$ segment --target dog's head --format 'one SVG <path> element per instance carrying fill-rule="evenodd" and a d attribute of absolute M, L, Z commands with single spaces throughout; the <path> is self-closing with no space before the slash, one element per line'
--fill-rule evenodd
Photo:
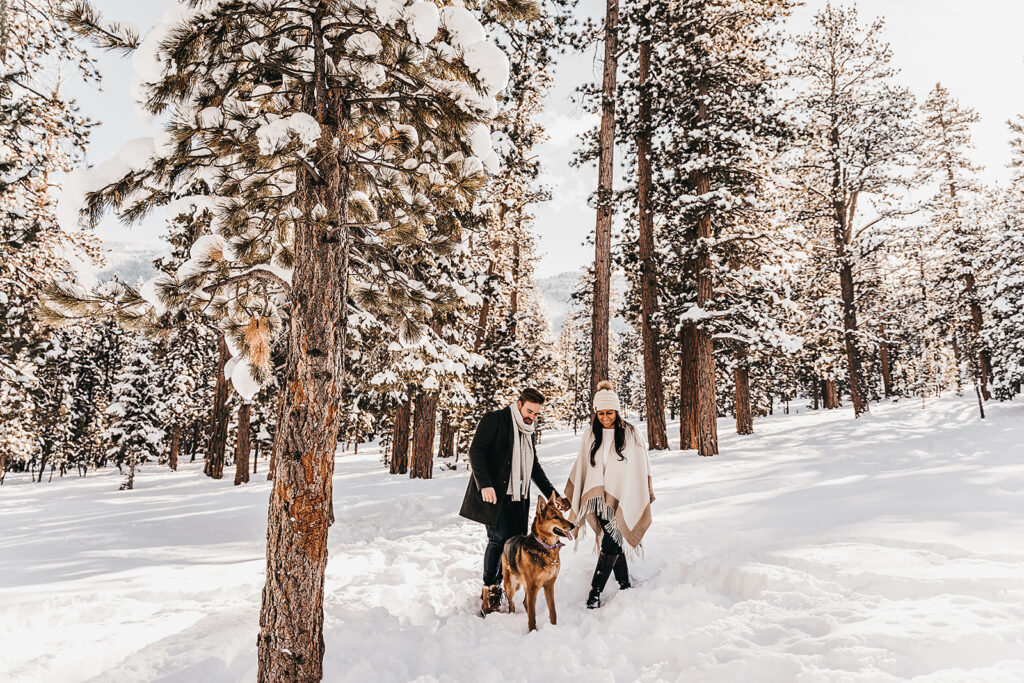
<path fill-rule="evenodd" d="M 557 537 L 572 540 L 574 526 L 564 517 L 555 504 L 556 497 L 553 492 L 549 500 L 545 500 L 542 496 L 538 496 L 535 520 L 538 532 L 545 535 L 552 534 Z"/>

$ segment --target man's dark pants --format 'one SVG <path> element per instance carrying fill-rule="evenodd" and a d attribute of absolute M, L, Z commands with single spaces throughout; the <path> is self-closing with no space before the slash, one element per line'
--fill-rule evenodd
<path fill-rule="evenodd" d="M 501 570 L 501 557 L 505 542 L 513 536 L 526 534 L 529 509 L 529 500 L 512 501 L 506 493 L 499 501 L 501 508 L 497 521 L 494 525 L 486 525 L 487 543 L 484 555 L 484 566 L 483 579 L 484 585 L 491 586 L 499 585 L 502 581 Z"/>

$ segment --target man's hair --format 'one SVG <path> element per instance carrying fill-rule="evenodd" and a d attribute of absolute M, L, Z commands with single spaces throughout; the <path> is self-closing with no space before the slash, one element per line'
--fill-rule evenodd
<path fill-rule="evenodd" d="M 539 404 L 543 404 L 545 401 L 545 397 L 537 390 L 533 388 L 527 388 L 522 390 L 518 399 L 521 403 L 531 402 Z"/>

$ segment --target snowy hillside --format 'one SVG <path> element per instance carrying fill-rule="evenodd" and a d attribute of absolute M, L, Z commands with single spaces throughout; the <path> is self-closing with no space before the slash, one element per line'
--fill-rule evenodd
<path fill-rule="evenodd" d="M 739 438 L 720 420 L 721 456 L 703 459 L 690 453 L 666 452 L 651 456 L 657 499 L 644 559 L 632 564 L 640 585 L 591 612 L 582 607 L 595 558 L 588 543 L 562 551 L 563 567 L 557 586 L 560 625 L 551 627 L 539 606 L 539 632 L 528 635 L 524 613 L 475 617 L 484 532 L 456 515 L 465 485 L 466 471 L 438 473 L 432 482 L 386 475 L 373 452 L 337 458 L 335 487 L 337 522 L 331 531 L 325 607 L 325 681 L 487 680 L 724 681 L 1022 681 L 1024 668 L 1024 404 L 989 405 L 989 419 L 979 422 L 973 399 L 944 399 L 922 411 L 918 402 L 873 406 L 871 416 L 855 422 L 847 409 L 758 420 L 756 436 Z M 203 478 L 197 462 L 174 474 L 148 464 L 136 479 L 136 491 L 119 492 L 116 470 L 42 485 L 12 473 L 0 490 L 0 628 L 3 634 L 4 681 L 252 681 L 256 673 L 256 642 L 269 485 L 262 478 L 241 488 Z M 553 482 L 565 482 L 577 442 L 571 433 L 547 433 L 539 453 Z"/>

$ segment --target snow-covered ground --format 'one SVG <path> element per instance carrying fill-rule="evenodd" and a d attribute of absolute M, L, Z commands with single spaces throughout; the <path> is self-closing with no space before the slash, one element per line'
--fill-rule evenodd
<path fill-rule="evenodd" d="M 556 588 L 560 625 L 552 627 L 539 606 L 539 631 L 528 635 L 524 612 L 476 617 L 484 529 L 457 516 L 467 472 L 440 472 L 429 482 L 386 475 L 375 452 L 338 457 L 335 481 L 337 522 L 331 531 L 327 576 L 325 680 L 332 681 L 888 681 L 1024 681 L 1024 404 L 991 405 L 983 423 L 970 399 L 944 399 L 922 411 L 918 402 L 872 407 L 872 416 L 854 422 L 848 409 L 759 419 L 756 436 L 734 436 L 729 419 L 720 420 L 721 456 L 703 459 L 689 453 L 667 452 L 652 455 L 656 501 L 644 559 L 632 564 L 640 586 L 618 595 L 611 581 L 606 605 L 591 612 L 582 607 L 595 558 L 591 546 L 563 550 L 563 569 Z M 0 679 L 20 681 L 253 681 L 268 485 L 263 479 L 241 487 L 205 479 L 196 463 L 174 474 L 148 465 L 136 479 L 136 491 L 119 492 L 117 470 L 45 485 L 12 474 L 0 489 Z M 547 433 L 539 454 L 553 482 L 564 483 L 578 443 L 571 433 Z"/>

